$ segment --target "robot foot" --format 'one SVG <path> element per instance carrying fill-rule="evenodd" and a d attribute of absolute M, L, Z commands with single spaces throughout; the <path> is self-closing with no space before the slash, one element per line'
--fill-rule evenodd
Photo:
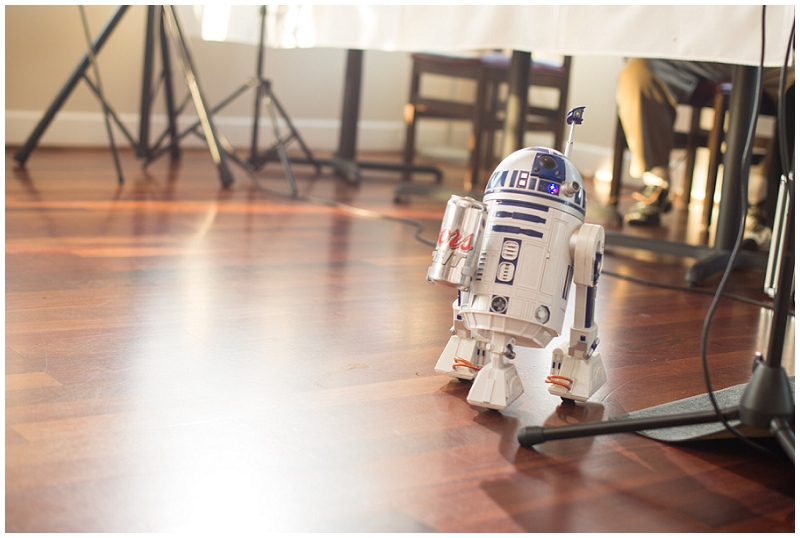
<path fill-rule="evenodd" d="M 606 373 L 599 353 L 595 353 L 588 360 L 571 357 L 567 354 L 561 358 L 560 367 L 556 373 L 551 373 L 545 381 L 551 384 L 549 392 L 566 400 L 571 400 L 583 402 L 587 401 L 606 381 Z"/>
<path fill-rule="evenodd" d="M 507 364 L 500 367 L 488 365 L 478 373 L 468 394 L 467 399 L 468 403 L 475 406 L 498 410 L 504 409 L 520 396 L 523 391 L 523 387 L 514 365 Z"/>
<path fill-rule="evenodd" d="M 446 375 L 468 381 L 474 379 L 477 373 L 481 368 L 481 364 L 475 364 L 468 359 L 474 360 L 477 354 L 478 342 L 473 339 L 462 339 L 454 334 L 449 341 L 437 362 L 435 369 L 437 373 Z"/>

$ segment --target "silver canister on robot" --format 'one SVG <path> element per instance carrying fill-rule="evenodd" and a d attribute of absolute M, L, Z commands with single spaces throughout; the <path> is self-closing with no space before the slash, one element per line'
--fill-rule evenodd
<path fill-rule="evenodd" d="M 469 197 L 453 195 L 446 205 L 441 228 L 427 279 L 431 282 L 465 290 L 469 288 L 470 284 L 478 269 L 477 255 L 480 251 L 486 221 L 487 211 L 486 205 Z"/>

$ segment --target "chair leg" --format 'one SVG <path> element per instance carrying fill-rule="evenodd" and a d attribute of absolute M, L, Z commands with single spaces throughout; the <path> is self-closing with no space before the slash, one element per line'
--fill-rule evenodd
<path fill-rule="evenodd" d="M 489 157 L 483 149 L 484 145 L 483 141 L 485 136 L 490 135 L 490 130 L 486 129 L 487 101 L 487 87 L 489 83 L 486 69 L 482 68 L 478 79 L 474 111 L 472 123 L 472 132 L 470 136 L 470 160 L 469 167 L 464 182 L 464 190 L 471 190 L 477 188 L 482 188 L 481 174 L 486 166 L 486 162 Z"/>
<path fill-rule="evenodd" d="M 703 210 L 701 223 L 708 229 L 710 228 L 718 170 L 723 158 L 722 146 L 722 142 L 724 135 L 724 123 L 728 105 L 728 96 L 719 91 L 714 100 L 714 122 L 709 135 L 708 145 L 710 154 L 709 157 L 709 166 L 706 181 L 705 196 L 703 204 Z"/>
<path fill-rule="evenodd" d="M 696 159 L 697 145 L 697 137 L 700 130 L 700 123 L 701 107 L 692 107 L 692 112 L 689 131 L 688 133 L 686 149 L 687 154 L 683 180 L 683 186 L 682 201 L 685 208 L 689 205 L 691 198 L 691 191 L 693 179 L 693 175 Z"/>
<path fill-rule="evenodd" d="M 414 69 L 411 79 L 411 86 L 409 94 L 409 100 L 404 109 L 404 117 L 406 124 L 406 134 L 403 161 L 407 168 L 402 177 L 402 181 L 411 181 L 411 174 L 408 168 L 413 164 L 415 153 L 415 140 L 417 120 L 415 101 L 419 93 L 420 79 L 420 72 Z"/>
<path fill-rule="evenodd" d="M 564 142 L 566 126 L 567 104 L 567 88 L 563 88 L 560 92 L 557 120 L 554 127 L 554 148 L 560 151 L 564 151 Z"/>
<path fill-rule="evenodd" d="M 608 204 L 608 206 L 615 208 L 618 206 L 621 188 L 622 168 L 624 151 L 627 147 L 627 143 L 621 122 L 618 118 L 615 136 L 614 152 L 612 168 L 612 174 Z"/>
<path fill-rule="evenodd" d="M 413 104 L 410 103 L 405 106 L 404 112 L 406 124 L 406 132 L 404 153 L 403 162 L 407 167 L 402 176 L 402 181 L 410 181 L 411 179 L 410 166 L 413 165 L 415 150 L 416 118 L 416 112 Z"/>
<path fill-rule="evenodd" d="M 499 94 L 500 86 L 497 82 L 492 82 L 487 85 L 488 117 L 487 122 L 492 123 L 496 122 L 496 116 L 500 106 L 500 99 Z M 495 155 L 495 135 L 496 131 L 489 125 L 486 126 L 486 136 L 484 158 L 483 160 L 484 170 L 494 169 L 496 160 Z"/>

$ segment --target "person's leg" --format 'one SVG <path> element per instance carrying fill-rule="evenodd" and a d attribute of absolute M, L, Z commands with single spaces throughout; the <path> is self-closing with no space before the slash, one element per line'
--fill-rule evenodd
<path fill-rule="evenodd" d="M 635 58 L 628 61 L 620 75 L 617 93 L 618 112 L 631 154 L 631 176 L 643 178 L 644 186 L 641 193 L 636 196 L 637 202 L 626 217 L 626 221 L 632 224 L 659 225 L 659 214 L 672 208 L 669 199 L 669 162 L 673 139 L 673 126 L 676 114 L 674 98 L 662 80 L 653 73 L 648 60 Z"/>
<path fill-rule="evenodd" d="M 646 172 L 655 168 L 668 169 L 673 136 L 673 126 L 676 114 L 674 101 L 669 91 L 662 81 L 654 75 L 645 59 L 634 58 L 629 60 L 619 76 L 617 99 L 618 112 L 631 154 L 631 174 L 635 177 L 641 177 Z"/>

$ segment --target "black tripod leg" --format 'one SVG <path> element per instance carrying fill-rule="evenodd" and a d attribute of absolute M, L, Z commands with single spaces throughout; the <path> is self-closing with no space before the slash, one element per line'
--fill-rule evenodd
<path fill-rule="evenodd" d="M 96 91 L 102 106 L 105 125 L 111 148 L 119 185 L 123 184 L 124 180 L 122 169 L 114 138 L 110 120 L 110 110 L 102 89 L 99 68 L 96 57 L 96 52 L 93 45 L 87 17 L 86 18 L 85 7 L 81 5 L 79 8 L 81 15 L 82 23 L 86 40 L 90 62 L 96 81 Z"/>
<path fill-rule="evenodd" d="M 168 116 L 168 131 L 170 139 L 171 160 L 175 161 L 179 160 L 181 156 L 179 141 L 177 119 L 178 113 L 175 106 L 175 101 L 172 83 L 172 73 L 168 42 L 164 19 L 162 14 L 159 23 L 162 63 L 165 102 Z"/>
<path fill-rule="evenodd" d="M 150 120 L 152 99 L 151 94 L 153 71 L 153 63 L 155 39 L 155 25 L 156 7 L 152 5 L 147 7 L 147 15 L 143 69 L 140 110 L 140 122 L 139 143 L 137 149 L 137 157 L 146 157 L 148 153 L 149 143 Z"/>
<path fill-rule="evenodd" d="M 196 73 L 187 44 L 182 32 L 174 6 L 165 6 L 162 10 L 162 16 L 166 16 L 182 65 L 186 82 L 193 100 L 197 114 L 198 114 L 212 159 L 218 168 L 222 185 L 228 188 L 234 181 L 227 160 L 227 156 L 219 141 L 214 124 L 206 106 L 197 78 Z"/>
<path fill-rule="evenodd" d="M 795 460 L 795 446 L 794 433 L 788 421 L 782 418 L 776 418 L 771 421 L 770 431 L 790 459 L 794 462 Z"/>
<path fill-rule="evenodd" d="M 89 53 L 87 52 L 58 94 L 24 145 L 14 154 L 14 159 L 20 166 L 24 166 L 25 162 L 43 134 L 75 87 L 84 75 L 85 71 L 90 65 Z M 100 50 L 129 7 L 124 5 L 119 7 L 109 20 L 95 41 L 92 48 L 96 53 Z"/>
<path fill-rule="evenodd" d="M 315 160 L 311 151 L 307 146 L 298 132 L 295 128 L 291 120 L 273 93 L 271 93 L 271 99 L 279 113 L 286 123 L 291 133 L 291 138 L 297 140 L 303 151 L 307 159 L 314 167 L 318 175 L 321 171 L 321 165 Z"/>
<path fill-rule="evenodd" d="M 110 117 L 114 122 L 118 129 L 133 147 L 137 147 L 138 143 L 130 133 L 124 124 L 109 103 L 106 101 L 106 109 Z M 89 88 L 99 100 L 103 100 L 102 93 L 98 87 L 89 78 L 84 75 L 84 80 Z"/>
<path fill-rule="evenodd" d="M 612 420 L 602 422 L 579 424 L 550 428 L 535 426 L 524 427 L 518 431 L 518 440 L 520 445 L 528 447 L 550 440 L 565 439 L 619 433 L 701 424 L 715 422 L 719 420 L 718 416 L 714 410 L 667 416 L 636 419 Z M 738 407 L 729 407 L 721 410 L 722 415 L 728 420 L 737 419 L 739 412 Z"/>
<path fill-rule="evenodd" d="M 197 128 L 202 126 L 200 119 L 180 133 L 177 133 L 177 118 L 179 114 L 185 107 L 191 99 L 191 94 L 184 103 L 170 114 L 172 121 L 169 127 L 159 138 L 157 142 L 154 146 L 154 150 L 147 156 L 142 165 L 143 169 L 160 157 L 168 150 L 172 149 L 172 156 L 173 160 L 180 158 L 178 142 L 190 134 L 197 132 Z M 251 86 L 251 84 L 244 84 L 226 99 L 210 110 L 211 114 L 214 114 L 223 108 Z M 172 135 L 173 139 L 169 146 L 164 148 L 160 145 L 168 134 Z M 219 135 L 220 145 L 225 148 L 225 144 L 222 140 L 223 136 Z M 170 88 L 168 95 L 172 95 Z M 200 138 L 205 138 L 201 133 Z M 174 130 L 174 134 L 170 133 Z"/>
<path fill-rule="evenodd" d="M 261 23 L 260 28 L 259 46 L 258 46 L 256 66 L 259 84 L 256 90 L 253 117 L 253 125 L 251 141 L 251 149 L 249 162 L 254 163 L 258 152 L 258 132 L 260 116 L 260 110 L 265 88 L 263 77 L 264 50 L 266 29 L 266 6 L 261 6 L 259 9 Z"/>
<path fill-rule="evenodd" d="M 294 177 L 282 137 L 278 127 L 277 120 L 273 104 L 274 101 L 270 90 L 268 89 L 266 97 L 266 106 L 269 113 L 274 133 L 277 140 L 276 147 L 287 181 L 289 182 L 293 197 L 296 197 L 298 192 Z"/>

